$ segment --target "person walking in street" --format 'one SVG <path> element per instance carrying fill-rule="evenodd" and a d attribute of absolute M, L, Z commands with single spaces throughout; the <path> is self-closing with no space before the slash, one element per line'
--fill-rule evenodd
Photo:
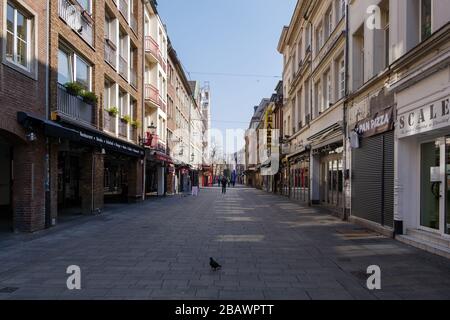
<path fill-rule="evenodd" d="M 228 179 L 224 176 L 222 179 L 221 184 L 222 182 L 222 194 L 226 194 L 227 185 L 228 183 Z"/>

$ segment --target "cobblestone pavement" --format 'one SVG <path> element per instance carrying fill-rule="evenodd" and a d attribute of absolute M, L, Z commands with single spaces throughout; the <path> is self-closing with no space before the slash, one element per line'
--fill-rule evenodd
<path fill-rule="evenodd" d="M 0 299 L 267 299 L 450 299 L 450 261 L 381 236 L 323 213 L 320 209 L 304 207 L 287 199 L 252 189 L 239 188 L 222 195 L 219 189 L 202 189 L 198 197 L 173 197 L 120 207 L 96 217 L 84 217 L 53 229 L 32 235 L 18 236 L 10 241 L 0 240 Z M 369 265 L 380 265 L 382 272 L 382 290 L 370 291 L 366 288 L 366 270 Z M 68 265 L 80 265 L 82 289 L 78 291 L 69 291 L 66 286 Z M 223 265 L 222 271 L 212 272 L 208 265 L 210 255 Z"/>

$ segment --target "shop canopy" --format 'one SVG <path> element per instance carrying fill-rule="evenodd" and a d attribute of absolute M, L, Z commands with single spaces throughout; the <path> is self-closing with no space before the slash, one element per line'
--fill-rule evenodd
<path fill-rule="evenodd" d="M 125 154 L 129 156 L 140 157 L 144 156 L 144 148 L 125 142 L 110 136 L 96 129 L 88 129 L 71 127 L 57 123 L 29 113 L 22 112 L 18 112 L 17 117 L 19 123 L 25 128 L 29 130 L 33 130 L 36 128 L 42 128 L 46 136 L 59 138 L 87 145 Z"/>

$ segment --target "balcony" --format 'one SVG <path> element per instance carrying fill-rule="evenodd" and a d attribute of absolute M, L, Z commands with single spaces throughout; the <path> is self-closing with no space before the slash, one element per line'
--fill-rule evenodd
<path fill-rule="evenodd" d="M 117 51 L 116 47 L 112 41 L 108 39 L 105 39 L 105 61 L 111 65 L 112 67 L 116 69 L 117 68 L 116 63 Z"/>
<path fill-rule="evenodd" d="M 159 95 L 158 100 L 159 100 L 158 104 L 161 110 L 165 113 L 167 113 L 167 103 L 162 99 L 161 95 Z"/>
<path fill-rule="evenodd" d="M 119 137 L 126 139 L 128 136 L 128 124 L 125 122 L 121 120 L 119 122 Z"/>
<path fill-rule="evenodd" d="M 94 118 L 93 115 L 94 107 L 91 105 L 83 101 L 82 97 L 75 96 L 68 93 L 64 86 L 58 84 L 57 103 L 57 111 L 59 116 L 65 117 L 88 126 L 93 126 L 94 122 L 93 123 Z"/>
<path fill-rule="evenodd" d="M 128 80 L 128 64 L 127 60 L 120 55 L 119 58 L 119 74 L 123 77 Z"/>
<path fill-rule="evenodd" d="M 145 36 L 145 49 L 146 53 L 150 54 L 151 58 L 152 56 L 152 61 L 156 63 L 157 61 L 158 63 L 159 59 L 158 57 L 161 56 L 160 51 L 160 49 L 158 43 L 150 36 Z"/>
<path fill-rule="evenodd" d="M 146 102 L 150 102 L 159 107 L 160 105 L 160 98 L 159 91 L 157 88 L 150 84 L 145 84 L 145 98 Z"/>
<path fill-rule="evenodd" d="M 128 0 L 119 0 L 119 10 L 123 16 L 126 20 L 128 23 L 129 15 L 128 16 L 129 9 L 129 5 Z"/>
<path fill-rule="evenodd" d="M 116 119 L 118 119 L 114 116 L 111 116 L 105 109 L 103 115 L 104 117 L 103 130 L 105 130 L 111 133 L 116 133 Z"/>
<path fill-rule="evenodd" d="M 91 16 L 75 1 L 63 0 L 59 0 L 59 14 L 60 18 L 66 22 L 68 26 L 72 28 L 76 32 L 90 45 L 93 46 L 93 20 Z"/>

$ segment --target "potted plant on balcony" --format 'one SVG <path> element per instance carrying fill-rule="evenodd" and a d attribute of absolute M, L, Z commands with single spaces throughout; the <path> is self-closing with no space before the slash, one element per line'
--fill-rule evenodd
<path fill-rule="evenodd" d="M 67 82 L 64 86 L 67 92 L 72 95 L 76 96 L 80 96 L 84 90 L 84 88 L 82 85 L 77 82 Z"/>
<path fill-rule="evenodd" d="M 130 116 L 129 115 L 125 115 L 121 117 L 121 121 L 125 123 L 130 124 L 131 122 L 132 121 Z"/>
<path fill-rule="evenodd" d="M 136 129 L 140 128 L 141 124 L 139 121 L 135 120 L 134 120 L 132 121 L 131 122 L 131 126 L 135 129 Z"/>
<path fill-rule="evenodd" d="M 113 106 L 114 107 L 112 107 L 105 109 L 111 117 L 115 117 L 117 116 L 119 112 L 118 108 Z"/>
<path fill-rule="evenodd" d="M 98 97 L 92 92 L 88 91 L 82 91 L 81 96 L 82 97 L 84 102 L 91 105 L 96 105 L 98 101 Z"/>

